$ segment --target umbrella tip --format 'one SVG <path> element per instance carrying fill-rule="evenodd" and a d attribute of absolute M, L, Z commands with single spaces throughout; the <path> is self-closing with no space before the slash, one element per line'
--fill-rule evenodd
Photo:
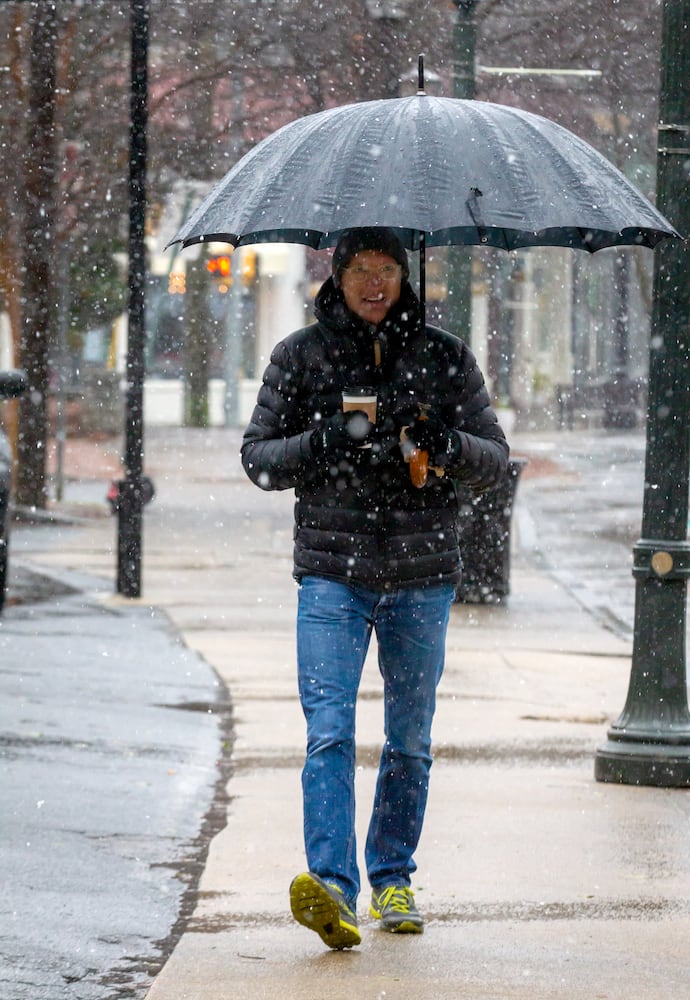
<path fill-rule="evenodd" d="M 424 55 L 419 53 L 418 60 L 418 88 L 417 95 L 425 95 L 424 66 Z"/>

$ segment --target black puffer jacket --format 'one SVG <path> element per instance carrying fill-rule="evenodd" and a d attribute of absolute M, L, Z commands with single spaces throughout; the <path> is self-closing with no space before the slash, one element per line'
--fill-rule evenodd
<path fill-rule="evenodd" d="M 404 284 L 400 301 L 379 327 L 369 327 L 347 308 L 341 294 L 329 278 L 316 297 L 317 322 L 288 336 L 274 348 L 242 446 L 242 461 L 249 478 L 263 489 L 296 489 L 294 567 L 296 579 L 310 573 L 383 590 L 460 581 L 460 565 L 456 526 L 458 509 L 453 479 L 484 489 L 497 483 L 506 471 L 509 448 L 490 404 L 483 377 L 469 348 L 460 340 L 430 325 L 421 331 L 418 301 L 409 283 Z M 373 448 L 353 449 L 345 458 L 331 465 L 313 456 L 310 438 L 319 421 L 341 409 L 341 390 L 348 385 L 374 385 L 378 394 L 377 431 Z M 400 431 L 421 403 L 427 403 L 449 426 L 459 430 L 462 444 L 459 460 L 441 477 L 431 471 L 423 489 L 413 486 L 399 446 Z"/>

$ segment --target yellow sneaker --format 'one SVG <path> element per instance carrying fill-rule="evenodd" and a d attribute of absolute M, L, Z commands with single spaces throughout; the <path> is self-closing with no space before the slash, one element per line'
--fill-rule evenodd
<path fill-rule="evenodd" d="M 290 902 L 292 914 L 296 921 L 317 933 L 328 947 L 339 950 L 355 946 L 362 943 L 356 915 L 347 903 L 341 890 L 336 885 L 324 882 L 321 878 L 311 873 L 304 873 L 297 876 L 292 882 L 290 888 Z"/>
<path fill-rule="evenodd" d="M 421 934 L 424 930 L 424 921 L 414 902 L 414 894 L 408 886 L 402 885 L 395 885 L 372 891 L 372 899 L 369 912 L 371 916 L 381 921 L 381 929 L 393 933 L 410 933 Z"/>

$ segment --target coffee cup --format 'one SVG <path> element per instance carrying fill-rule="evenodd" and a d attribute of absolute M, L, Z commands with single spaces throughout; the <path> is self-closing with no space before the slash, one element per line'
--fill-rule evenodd
<path fill-rule="evenodd" d="M 347 387 L 343 389 L 342 398 L 342 406 L 344 412 L 357 410 L 362 411 L 366 414 L 370 422 L 375 424 L 377 417 L 377 393 L 373 388 L 362 386 L 360 387 Z"/>

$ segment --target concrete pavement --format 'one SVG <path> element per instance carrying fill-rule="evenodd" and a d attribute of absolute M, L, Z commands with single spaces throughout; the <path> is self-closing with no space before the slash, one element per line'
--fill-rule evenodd
<path fill-rule="evenodd" d="M 690 799 L 687 791 L 600 785 L 593 779 L 593 753 L 624 704 L 630 665 L 630 641 L 593 617 L 562 581 L 515 544 L 510 602 L 504 607 L 454 606 L 434 734 L 435 758 L 425 833 L 418 853 L 417 902 L 429 920 L 424 936 L 397 938 L 381 933 L 366 916 L 367 893 L 360 898 L 363 946 L 350 952 L 332 953 L 289 917 L 288 882 L 302 868 L 300 774 L 305 732 L 296 693 L 294 655 L 295 589 L 290 577 L 292 494 L 263 494 L 245 479 L 237 461 L 238 432 L 216 429 L 206 432 L 157 429 L 147 435 L 146 470 L 156 482 L 157 496 L 144 518 L 144 604 L 164 609 L 188 646 L 211 664 L 230 691 L 236 732 L 226 827 L 212 840 L 194 912 L 179 943 L 147 993 L 147 1000 L 207 1000 L 211 998 L 359 998 L 537 1000 L 679 1000 L 687 995 L 690 972 L 687 944 L 690 933 Z M 60 533 L 17 532 L 15 556 L 27 564 L 114 579 L 114 521 L 96 516 Z M 358 789 L 360 846 L 364 839 L 381 737 L 382 700 L 373 656 L 364 672 L 358 716 Z M 551 472 L 550 489 L 572 474 L 561 454 Z M 77 503 L 99 502 L 82 482 Z M 116 607 L 123 599 L 104 592 L 103 605 Z M 518 449 L 529 457 L 529 441 Z"/>

